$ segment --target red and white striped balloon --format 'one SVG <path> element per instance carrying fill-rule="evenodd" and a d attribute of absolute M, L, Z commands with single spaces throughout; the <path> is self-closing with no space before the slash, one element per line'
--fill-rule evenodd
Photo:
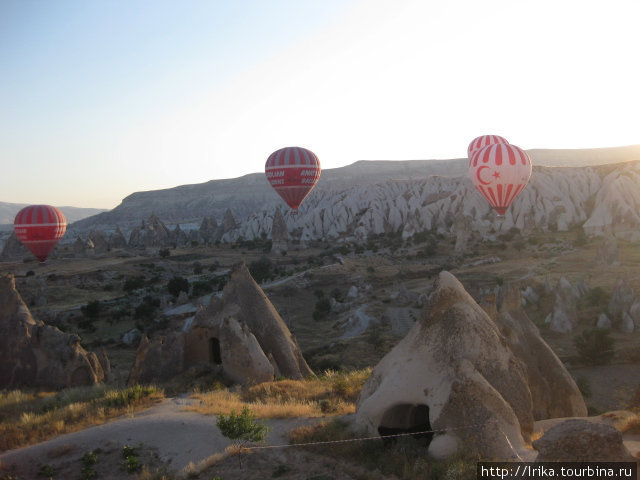
<path fill-rule="evenodd" d="M 44 262 L 66 231 L 67 222 L 65 216 L 58 208 L 47 205 L 33 205 L 24 208 L 17 213 L 14 222 L 14 230 L 17 237 L 41 262 Z"/>
<path fill-rule="evenodd" d="M 483 135 L 475 138 L 469 145 L 467 151 L 468 158 L 470 162 L 474 153 L 488 145 L 497 144 L 509 144 L 509 142 L 503 137 L 496 135 Z"/>
<path fill-rule="evenodd" d="M 530 158 L 526 152 L 514 145 L 502 143 L 495 143 L 487 146 L 475 152 L 470 160 L 469 175 L 475 187 L 487 200 L 500 216 L 504 216 L 507 209 L 528 183 L 532 170 L 532 166 Z"/>
<path fill-rule="evenodd" d="M 320 178 L 321 172 L 320 162 L 315 154 L 307 149 L 299 147 L 286 147 L 273 152 L 268 158 L 265 165 L 265 174 L 271 185 L 285 201 L 295 212 L 302 202 L 308 195 Z"/>

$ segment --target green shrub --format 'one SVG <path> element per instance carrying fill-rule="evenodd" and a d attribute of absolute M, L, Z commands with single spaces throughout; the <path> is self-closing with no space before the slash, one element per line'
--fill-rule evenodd
<path fill-rule="evenodd" d="M 263 423 L 259 423 L 255 420 L 255 416 L 245 405 L 239 415 L 233 411 L 228 415 L 218 415 L 217 426 L 224 436 L 232 440 L 240 440 L 244 442 L 260 442 L 264 440 L 267 434 L 270 429 Z"/>
<path fill-rule="evenodd" d="M 137 319 L 147 320 L 148 321 L 152 319 L 154 315 L 156 310 L 160 305 L 159 299 L 149 296 L 145 296 L 142 303 L 135 308 L 134 314 L 134 318 Z"/>
<path fill-rule="evenodd" d="M 131 292 L 145 287 L 145 276 L 137 276 L 135 277 L 131 277 L 126 279 L 123 286 L 123 290 L 126 292 Z"/>
<path fill-rule="evenodd" d="M 272 271 L 274 267 L 273 263 L 270 259 L 263 255 L 261 258 L 255 261 L 251 262 L 248 266 L 249 271 L 256 282 L 261 283 L 269 279 L 272 275 Z"/>
<path fill-rule="evenodd" d="M 98 316 L 102 310 L 102 306 L 98 300 L 92 300 L 88 304 L 81 307 L 81 311 L 83 315 L 90 318 L 94 318 Z"/>
<path fill-rule="evenodd" d="M 589 291 L 585 296 L 584 300 L 588 306 L 595 307 L 603 307 L 607 305 L 610 297 L 604 288 L 600 287 L 596 287 L 589 290 Z"/>
<path fill-rule="evenodd" d="M 94 465 L 97 461 L 97 454 L 93 451 L 89 451 L 91 452 L 86 452 L 81 459 L 82 463 L 86 466 L 89 466 Z"/>
<path fill-rule="evenodd" d="M 183 277 L 175 276 L 168 282 L 167 288 L 170 294 L 174 296 L 174 297 L 178 297 L 181 291 L 188 293 L 189 289 L 189 284 L 188 280 Z"/>
<path fill-rule="evenodd" d="M 318 299 L 315 305 L 315 308 L 312 315 L 315 321 L 319 321 L 325 319 L 329 314 L 331 310 L 331 305 L 329 299 L 325 297 Z"/>
<path fill-rule="evenodd" d="M 211 280 L 202 280 L 193 282 L 192 287 L 192 296 L 197 297 L 205 295 L 213 292 L 213 286 Z"/>
<path fill-rule="evenodd" d="M 55 474 L 55 470 L 53 466 L 49 464 L 44 464 L 46 465 L 42 465 L 38 472 L 38 475 L 42 477 L 52 478 Z"/>
<path fill-rule="evenodd" d="M 614 345 L 615 341 L 610 335 L 608 330 L 596 328 L 585 331 L 574 338 L 574 342 L 580 361 L 588 365 L 602 365 L 609 364 L 615 355 Z"/>

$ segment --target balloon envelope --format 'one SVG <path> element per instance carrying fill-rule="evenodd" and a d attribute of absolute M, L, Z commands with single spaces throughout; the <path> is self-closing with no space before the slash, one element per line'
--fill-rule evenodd
<path fill-rule="evenodd" d="M 14 230 L 18 239 L 43 263 L 66 231 L 67 222 L 63 213 L 56 207 L 45 205 L 33 205 L 24 208 L 17 213 L 14 222 Z"/>
<path fill-rule="evenodd" d="M 532 165 L 528 154 L 518 147 L 510 144 L 497 143 L 485 147 L 475 152 L 470 160 L 469 175 L 475 187 L 487 200 L 499 215 L 503 216 L 507 209 L 528 183 L 532 170 Z"/>
<path fill-rule="evenodd" d="M 470 143 L 467 150 L 468 159 L 471 161 L 473 154 L 484 147 L 489 145 L 502 143 L 503 144 L 508 144 L 509 142 L 503 137 L 496 135 L 484 135 L 477 137 L 473 140 Z"/>
<path fill-rule="evenodd" d="M 291 208 L 295 211 L 317 183 L 321 174 L 320 162 L 315 154 L 309 150 L 299 147 L 286 147 L 273 152 L 267 159 L 265 166 L 265 175 L 272 186 Z"/>

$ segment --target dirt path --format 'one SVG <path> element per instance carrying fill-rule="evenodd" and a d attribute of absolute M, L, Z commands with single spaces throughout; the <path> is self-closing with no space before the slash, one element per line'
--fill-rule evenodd
<path fill-rule="evenodd" d="M 0 457 L 0 466 L 20 478 L 37 478 L 37 473 L 42 465 L 48 464 L 60 471 L 68 471 L 68 475 L 56 476 L 60 478 L 75 478 L 78 474 L 81 464 L 79 460 L 85 452 L 99 450 L 103 456 L 114 457 L 120 464 L 123 460 L 117 458 L 124 445 L 138 447 L 148 457 L 151 464 L 168 466 L 174 472 L 180 471 L 191 462 L 195 464 L 218 452 L 223 452 L 231 442 L 216 428 L 216 417 L 183 411 L 184 407 L 197 401 L 186 398 L 171 398 L 145 411 L 77 432 L 63 435 L 39 444 L 2 453 Z M 266 422 L 272 429 L 267 438 L 267 444 L 278 445 L 287 443 L 286 433 L 293 428 L 321 420 L 300 418 L 296 419 L 270 420 Z M 106 464 L 100 479 L 122 478 L 122 471 L 111 472 Z"/>

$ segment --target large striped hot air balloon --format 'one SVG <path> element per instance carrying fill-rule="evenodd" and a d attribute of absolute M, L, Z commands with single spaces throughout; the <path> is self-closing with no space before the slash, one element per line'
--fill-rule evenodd
<path fill-rule="evenodd" d="M 477 137 L 471 141 L 468 147 L 467 152 L 468 158 L 470 162 L 472 157 L 474 153 L 488 145 L 497 144 L 508 144 L 509 142 L 503 137 L 496 135 L 483 135 Z"/>
<path fill-rule="evenodd" d="M 309 150 L 299 147 L 286 147 L 273 152 L 268 158 L 265 165 L 265 174 L 271 185 L 295 213 L 297 209 L 319 180 L 321 173 L 320 163 L 316 155 Z"/>
<path fill-rule="evenodd" d="M 43 263 L 66 231 L 67 222 L 65 216 L 58 208 L 47 205 L 33 205 L 24 208 L 17 213 L 14 222 L 14 230 L 18 239 Z"/>
<path fill-rule="evenodd" d="M 475 152 L 470 160 L 469 175 L 476 189 L 484 196 L 500 217 L 503 217 L 507 209 L 528 183 L 532 170 L 532 165 L 528 154 L 518 147 L 511 144 L 497 143 L 486 146 Z"/>

